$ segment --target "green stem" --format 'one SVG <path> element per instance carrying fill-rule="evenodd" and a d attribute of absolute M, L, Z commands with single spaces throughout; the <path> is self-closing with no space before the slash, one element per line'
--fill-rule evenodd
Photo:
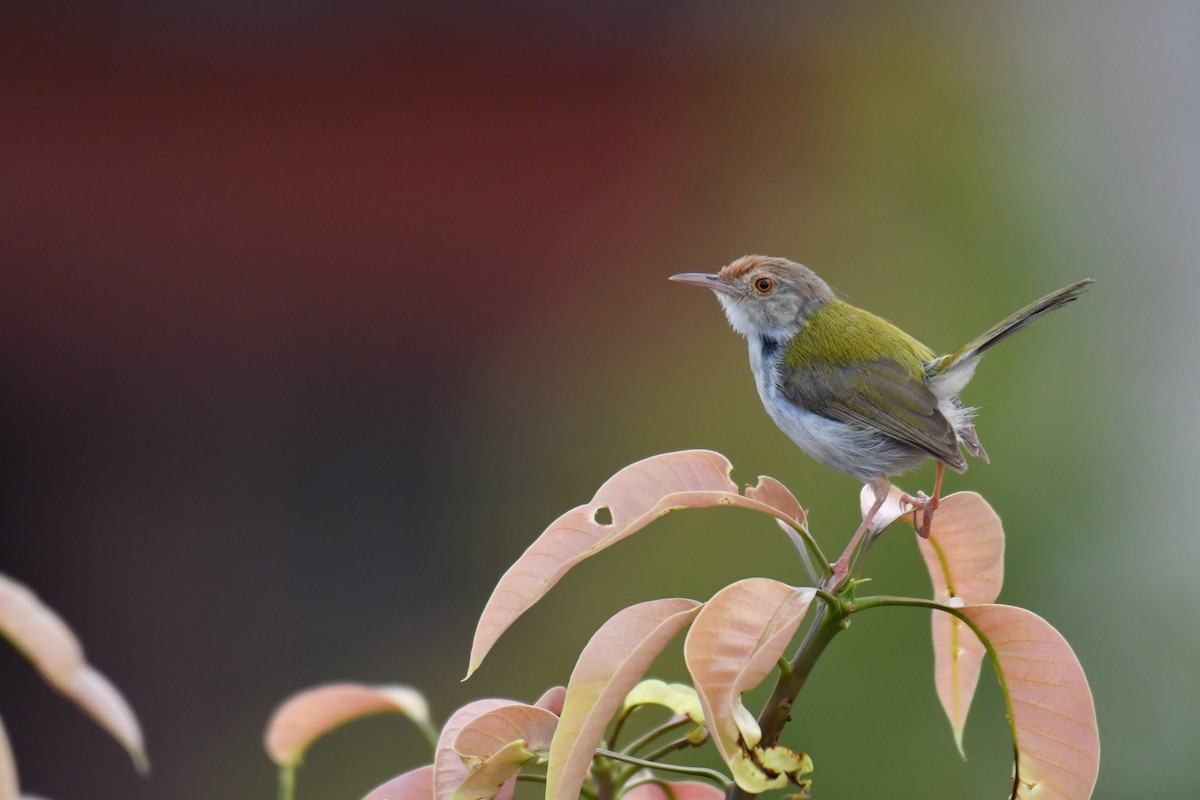
<path fill-rule="evenodd" d="M 292 767 L 282 767 L 279 776 L 279 796 L 280 800 L 293 800 L 295 788 L 295 769 Z"/>
<path fill-rule="evenodd" d="M 706 778 L 718 784 L 723 788 L 727 788 L 732 785 L 732 781 L 722 773 L 706 768 L 662 763 L 635 757 L 619 752 L 597 748 L 595 753 L 609 759 L 621 761 L 642 767 L 672 772 Z"/>
<path fill-rule="evenodd" d="M 890 606 L 895 607 L 917 607 L 938 610 L 954 614 L 955 609 L 931 600 L 907 597 L 879 595 L 860 598 L 847 606 L 848 613 L 855 613 L 873 608 Z"/>
<path fill-rule="evenodd" d="M 691 723 L 690 718 L 684 717 L 681 719 L 673 720 L 647 732 L 647 733 L 636 739 L 623 749 L 623 752 L 632 754 L 651 743 L 655 739 L 681 726 Z"/>
<path fill-rule="evenodd" d="M 644 757 L 650 761 L 657 761 L 664 756 L 672 752 L 691 746 L 691 742 L 685 738 L 680 738 L 664 745 Z"/>
<path fill-rule="evenodd" d="M 624 724 L 635 709 L 636 711 L 637 706 L 632 706 L 622 710 L 614 722 L 611 735 L 608 742 L 611 747 L 616 747 L 617 740 Z"/>
<path fill-rule="evenodd" d="M 820 583 L 824 577 L 831 575 L 832 571 L 829 561 L 813 537 L 804 527 L 795 525 L 790 522 L 781 520 L 787 527 L 785 531 L 789 535 L 801 558 L 810 579 L 815 583 Z M 816 561 L 819 568 L 819 572 L 815 569 L 809 557 Z"/>
<path fill-rule="evenodd" d="M 596 759 L 593 764 L 593 779 L 595 783 L 597 800 L 616 800 L 616 786 L 612 767 L 606 758 L 601 757 Z M 604 752 L 597 749 L 596 753 L 601 756 Z"/>
<path fill-rule="evenodd" d="M 1012 696 L 1008 684 L 1008 677 L 990 637 L 981 630 L 975 621 L 965 614 L 962 609 L 928 600 L 908 597 L 886 596 L 871 596 L 862 599 L 853 604 L 850 613 L 881 607 L 911 607 L 929 609 L 950 614 L 959 620 L 973 632 L 985 649 L 994 668 L 1000 685 L 1006 708 L 1006 713 L 1015 754 L 1017 758 L 1014 787 L 1020 783 L 1019 734 Z M 1015 787 L 1012 796 L 1016 798 L 1017 792 Z"/>
<path fill-rule="evenodd" d="M 440 735 L 438 730 L 433 727 L 427 720 L 412 718 L 412 720 L 426 739 L 436 754 L 436 751 Z"/>
<path fill-rule="evenodd" d="M 672 752 L 692 746 L 694 744 L 685 737 L 669 742 L 653 752 L 642 757 L 645 760 L 654 762 L 666 755 Z M 641 767 L 631 765 L 630 767 L 618 775 L 615 782 L 619 786 L 623 786 Z"/>

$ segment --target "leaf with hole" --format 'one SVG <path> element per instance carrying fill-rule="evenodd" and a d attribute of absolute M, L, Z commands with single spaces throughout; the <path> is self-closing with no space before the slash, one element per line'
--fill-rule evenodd
<path fill-rule="evenodd" d="M 591 502 L 570 510 L 553 522 L 500 579 L 483 611 L 474 638 L 467 677 L 473 673 L 505 630 L 554 586 L 574 565 L 635 533 L 663 515 L 680 509 L 725 506 L 746 508 L 766 513 L 802 530 L 806 522 L 801 507 L 792 494 L 774 479 L 763 477 L 743 495 L 730 478 L 732 467 L 726 457 L 712 451 L 692 450 L 658 455 L 625 467 L 601 486 Z"/>

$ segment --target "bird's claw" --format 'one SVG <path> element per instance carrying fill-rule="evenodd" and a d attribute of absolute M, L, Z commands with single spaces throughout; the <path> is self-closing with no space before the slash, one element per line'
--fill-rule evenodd
<path fill-rule="evenodd" d="M 922 491 L 918 491 L 915 497 L 904 493 L 900 498 L 901 502 L 912 506 L 913 524 L 918 535 L 922 538 L 929 538 L 933 516 L 939 504 L 939 499 L 936 495 L 932 498 Z M 920 512 L 920 519 L 918 522 L 918 512 Z"/>

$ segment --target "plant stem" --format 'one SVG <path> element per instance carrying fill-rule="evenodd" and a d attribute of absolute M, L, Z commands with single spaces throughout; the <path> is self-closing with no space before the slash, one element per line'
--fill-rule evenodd
<path fill-rule="evenodd" d="M 728 777 L 721 773 L 707 768 L 662 763 L 639 758 L 618 752 L 597 748 L 595 754 L 614 760 L 622 761 L 642 767 L 702 777 L 712 781 L 725 788 L 729 787 L 732 783 Z"/>
<path fill-rule="evenodd" d="M 788 720 L 796 696 L 803 687 L 817 660 L 834 637 L 845 628 L 845 621 L 848 611 L 842 603 L 831 604 L 827 602 L 816 611 L 817 615 L 790 664 L 791 672 L 782 671 L 772 694 L 768 700 L 758 720 L 762 733 L 762 745 L 767 746 L 775 744 L 782 729 Z M 745 800 L 755 796 L 733 783 L 726 788 L 726 800 Z"/>
<path fill-rule="evenodd" d="M 295 791 L 295 771 L 294 767 L 284 767 L 280 769 L 279 780 L 279 796 L 280 800 L 293 800 Z"/>
<path fill-rule="evenodd" d="M 651 761 L 657 761 L 664 756 L 672 752 L 692 746 L 691 742 L 685 738 L 680 738 L 666 744 L 644 757 Z"/>
<path fill-rule="evenodd" d="M 695 745 L 685 737 L 669 742 L 651 753 L 644 756 L 644 760 L 656 762 L 664 756 L 672 752 L 683 749 Z M 617 786 L 621 786 L 635 774 L 640 767 L 632 764 L 630 767 L 618 775 L 615 782 Z"/>
<path fill-rule="evenodd" d="M 631 742 L 627 747 L 623 748 L 623 752 L 633 754 L 650 743 L 655 739 L 681 726 L 691 723 L 690 719 L 686 717 L 672 720 L 662 725 L 647 732 L 647 733 Z"/>
<path fill-rule="evenodd" d="M 596 800 L 616 800 L 616 785 L 614 780 L 613 769 L 605 758 L 599 758 L 594 762 L 593 775 L 596 788 Z M 608 753 L 599 749 L 595 752 L 601 756 L 608 755 Z"/>
<path fill-rule="evenodd" d="M 614 722 L 611 734 L 608 741 L 609 745 L 615 748 L 617 744 L 617 741 L 624 724 L 632 713 L 637 707 L 635 706 L 623 709 Z"/>
<path fill-rule="evenodd" d="M 433 727 L 428 721 L 414 718 L 413 721 L 436 753 L 436 751 L 440 735 L 438 730 Z"/>
<path fill-rule="evenodd" d="M 931 600 L 907 597 L 879 595 L 881 596 L 871 596 L 855 600 L 852 604 L 848 605 L 847 612 L 854 613 L 872 608 L 889 606 L 898 607 L 917 607 L 943 611 L 954 615 L 956 609 Z"/>
<path fill-rule="evenodd" d="M 813 537 L 805 528 L 781 521 L 780 525 L 788 535 L 797 551 L 809 577 L 815 583 L 820 583 L 823 578 L 829 576 L 832 572 L 829 561 Z M 813 565 L 814 559 L 819 570 Z"/>

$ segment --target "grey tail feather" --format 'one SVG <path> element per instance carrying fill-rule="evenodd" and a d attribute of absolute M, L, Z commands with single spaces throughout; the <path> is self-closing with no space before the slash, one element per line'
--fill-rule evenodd
<path fill-rule="evenodd" d="M 968 344 L 953 353 L 936 359 L 930 366 L 928 374 L 933 376 L 964 360 L 977 357 L 994 345 L 1023 328 L 1039 317 L 1076 299 L 1095 280 L 1087 278 L 1068 285 L 1034 302 L 992 327 Z"/>

